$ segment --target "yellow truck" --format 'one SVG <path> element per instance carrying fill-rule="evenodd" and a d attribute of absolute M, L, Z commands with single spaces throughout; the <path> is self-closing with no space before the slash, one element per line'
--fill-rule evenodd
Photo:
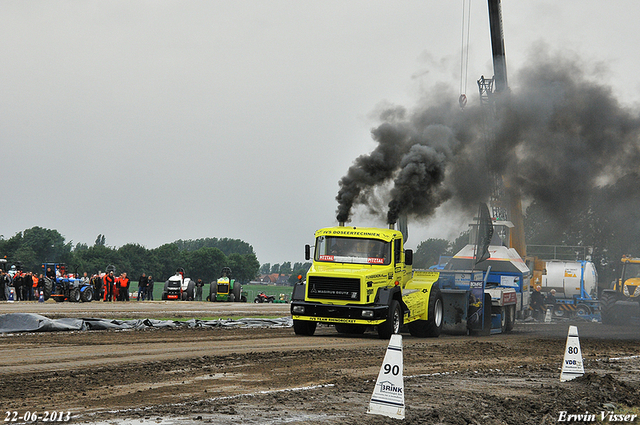
<path fill-rule="evenodd" d="M 291 308 L 294 330 L 297 335 L 313 335 L 319 322 L 333 324 L 339 333 L 363 334 L 370 325 L 376 327 L 380 338 L 387 339 L 405 324 L 412 335 L 420 337 L 437 337 L 442 330 L 444 309 L 442 295 L 438 284 L 439 272 L 412 272 L 413 252 L 405 248 L 402 232 L 394 229 L 341 226 L 319 229 L 315 234 L 315 246 L 312 265 L 305 281 L 295 285 L 292 293 Z M 311 248 L 308 244 L 305 248 L 305 256 L 307 260 L 311 259 Z"/>

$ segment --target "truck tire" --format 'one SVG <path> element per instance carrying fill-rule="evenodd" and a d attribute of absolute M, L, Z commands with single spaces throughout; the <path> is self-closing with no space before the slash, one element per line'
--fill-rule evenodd
<path fill-rule="evenodd" d="M 93 288 L 89 287 L 87 287 L 81 294 L 81 301 L 84 302 L 91 302 L 93 299 Z"/>
<path fill-rule="evenodd" d="M 387 320 L 378 326 L 378 335 L 380 339 L 388 339 L 392 336 L 390 335 L 399 333 L 399 331 L 402 325 L 403 318 L 399 302 L 393 298 L 389 306 Z"/>
<path fill-rule="evenodd" d="M 505 332 L 508 333 L 512 331 L 515 323 L 515 305 L 510 305 L 505 308 L 506 312 L 506 322 L 507 320 Z"/>
<path fill-rule="evenodd" d="M 605 325 L 617 325 L 622 323 L 623 321 L 615 307 L 615 304 L 618 299 L 617 293 L 611 292 L 603 292 L 603 293 L 600 299 L 601 317 L 602 323 Z"/>
<path fill-rule="evenodd" d="M 297 320 L 293 320 L 293 325 L 294 331 L 296 335 L 308 336 L 312 336 L 315 332 L 317 324 L 317 322 Z"/>
<path fill-rule="evenodd" d="M 588 305 L 584 304 L 578 304 L 576 308 L 575 313 L 577 316 L 588 316 L 592 314 L 592 310 L 591 309 Z"/>
<path fill-rule="evenodd" d="M 489 336 L 491 332 L 491 295 L 484 293 L 483 309 L 484 319 L 483 318 L 484 324 L 483 329 L 475 329 L 470 331 L 470 335 L 477 336 Z"/>
<path fill-rule="evenodd" d="M 492 305 L 492 317 L 495 313 L 500 315 L 500 332 L 502 333 L 506 333 L 507 331 L 507 325 L 508 321 L 507 314 L 507 309 L 509 309 L 505 306 L 499 307 L 493 307 Z"/>
<path fill-rule="evenodd" d="M 335 324 L 335 328 L 338 333 L 345 334 L 352 334 L 359 335 L 363 334 L 366 330 L 366 325 L 350 324 Z"/>
<path fill-rule="evenodd" d="M 429 301 L 428 312 L 429 316 L 428 320 L 418 320 L 408 324 L 409 331 L 412 336 L 424 338 L 425 337 L 438 337 L 442 331 L 444 313 L 443 300 L 439 288 L 433 288 L 429 296 Z"/>

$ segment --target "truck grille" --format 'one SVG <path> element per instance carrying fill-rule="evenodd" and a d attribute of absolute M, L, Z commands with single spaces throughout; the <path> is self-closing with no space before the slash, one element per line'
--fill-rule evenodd
<path fill-rule="evenodd" d="M 218 284 L 217 287 L 217 293 L 222 294 L 228 294 L 229 292 L 229 285 L 227 284 Z"/>
<path fill-rule="evenodd" d="M 360 279 L 354 278 L 339 278 L 316 276 L 309 276 L 308 289 L 308 298 L 321 299 L 342 300 L 349 301 L 360 301 Z"/>

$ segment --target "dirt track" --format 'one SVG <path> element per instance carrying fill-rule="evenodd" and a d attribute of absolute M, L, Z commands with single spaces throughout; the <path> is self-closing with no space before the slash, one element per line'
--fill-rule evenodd
<path fill-rule="evenodd" d="M 319 327 L 315 337 L 296 337 L 291 329 L 154 329 L 139 331 L 101 331 L 0 335 L 1 406 L 5 411 L 72 411 L 72 423 L 185 423 L 245 424 L 282 423 L 371 424 L 396 423 L 390 419 L 365 413 L 387 345 L 370 332 L 361 337 L 339 335 L 331 327 Z M 518 323 L 512 334 L 478 338 L 445 336 L 435 339 L 403 338 L 405 388 L 407 409 L 405 423 L 482 424 L 525 424 L 556 423 L 560 411 L 576 414 L 640 406 L 640 333 L 637 329 L 605 327 L 597 323 L 577 323 L 587 375 L 570 382 L 560 383 L 558 378 L 569 323 L 548 324 Z M 191 303 L 147 303 L 143 306 L 133 306 L 129 303 L 53 304 L 22 303 L 19 312 L 36 312 L 52 317 L 206 317 L 287 316 L 288 305 L 274 305 Z M 2 303 L 0 313 L 15 312 L 18 305 Z M 215 308 L 240 311 L 217 315 Z"/>

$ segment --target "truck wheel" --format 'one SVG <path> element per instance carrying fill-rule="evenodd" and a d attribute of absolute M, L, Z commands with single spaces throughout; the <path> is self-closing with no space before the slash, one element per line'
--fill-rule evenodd
<path fill-rule="evenodd" d="M 475 329 L 470 331 L 470 335 L 477 336 L 489 336 L 491 331 L 491 296 L 485 292 L 484 296 L 483 307 L 484 320 L 484 325 L 482 329 Z"/>
<path fill-rule="evenodd" d="M 354 334 L 359 335 L 363 334 L 366 330 L 366 325 L 348 324 L 335 324 L 336 331 L 339 333 L 344 334 Z"/>
<path fill-rule="evenodd" d="M 590 307 L 588 305 L 584 304 L 579 304 L 576 308 L 575 314 L 578 316 L 586 316 L 591 315 L 592 312 Z"/>
<path fill-rule="evenodd" d="M 87 287 L 81 294 L 81 300 L 84 302 L 91 302 L 93 299 L 93 290 L 91 287 Z"/>
<path fill-rule="evenodd" d="M 392 336 L 390 335 L 399 333 L 400 328 L 402 325 L 402 313 L 400 307 L 400 305 L 397 300 L 392 300 L 389 306 L 387 320 L 378 326 L 378 335 L 380 339 L 388 339 Z"/>
<path fill-rule="evenodd" d="M 440 290 L 437 288 L 433 288 L 429 296 L 429 304 L 428 308 L 429 320 L 420 320 L 409 323 L 408 327 L 412 336 L 419 337 L 438 337 L 441 332 L 443 324 L 444 310 L 442 296 Z"/>
<path fill-rule="evenodd" d="M 296 335 L 311 336 L 315 333 L 317 322 L 297 320 L 293 320 L 293 325 L 294 331 Z"/>
<path fill-rule="evenodd" d="M 167 300 L 168 299 L 167 297 L 167 293 L 165 292 L 163 292 L 161 296 L 162 301 L 163 300 Z"/>
<path fill-rule="evenodd" d="M 507 320 L 505 332 L 507 333 L 511 331 L 513 329 L 515 322 L 515 307 L 516 306 L 512 305 L 510 306 L 505 307 L 506 322 Z"/>

